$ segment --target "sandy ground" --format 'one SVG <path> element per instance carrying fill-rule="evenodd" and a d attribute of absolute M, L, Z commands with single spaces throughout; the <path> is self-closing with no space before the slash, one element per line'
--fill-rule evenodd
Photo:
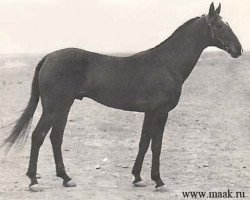
<path fill-rule="evenodd" d="M 229 189 L 233 191 L 244 191 L 248 197 L 244 199 L 250 199 L 250 84 L 250 54 L 246 54 L 239 59 L 233 59 L 225 53 L 212 53 L 203 55 L 193 72 L 184 85 L 183 92 L 179 105 L 171 113 L 165 131 L 161 159 L 161 171 L 162 177 L 166 184 L 167 191 L 161 192 L 154 191 L 154 183 L 150 179 L 151 153 L 149 149 L 144 162 L 142 176 L 147 184 L 145 188 L 134 188 L 131 183 L 132 179 L 131 171 L 138 149 L 138 145 L 143 117 L 143 113 L 126 112 L 105 107 L 90 100 L 76 101 L 72 107 L 65 133 L 63 148 L 64 159 L 67 170 L 77 183 L 77 188 L 63 188 L 61 179 L 56 177 L 53 156 L 48 136 L 40 152 L 38 171 L 41 176 L 40 182 L 46 191 L 35 193 L 28 191 L 29 180 L 25 175 L 29 159 L 30 137 L 24 148 L 11 151 L 7 158 L 0 148 L 0 200 L 26 199 L 33 200 L 54 199 L 58 200 L 67 199 L 99 199 L 103 200 L 110 199 L 114 200 L 123 199 L 183 199 L 182 191 L 225 191 Z M 8 56 L 0 58 L 0 86 L 1 96 L 0 100 L 1 132 L 1 140 L 9 133 L 11 126 L 3 127 L 15 121 L 28 101 L 30 92 L 30 88 L 35 66 L 41 56 L 23 56 L 15 58 Z M 40 106 L 36 111 L 32 127 L 33 129 L 41 113 Z M 101 169 L 95 169 L 98 164 Z"/>

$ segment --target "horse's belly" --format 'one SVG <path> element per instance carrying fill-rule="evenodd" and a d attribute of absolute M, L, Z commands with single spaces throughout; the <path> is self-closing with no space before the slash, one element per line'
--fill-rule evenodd
<path fill-rule="evenodd" d="M 88 95 L 88 97 L 99 103 L 100 103 L 106 106 L 127 111 L 146 112 L 154 109 L 161 106 L 164 107 L 170 106 L 170 100 L 171 102 L 170 96 L 166 96 L 165 94 L 161 93 L 153 93 L 150 95 L 145 95 L 141 94 L 140 96 L 137 92 L 137 94 L 129 93 L 127 95 L 123 95 L 111 93 L 98 93 L 100 94 L 92 95 Z"/>
<path fill-rule="evenodd" d="M 129 111 L 146 112 L 150 105 L 150 102 L 145 98 L 138 98 L 140 99 L 132 98 L 131 95 L 126 96 L 120 95 L 119 95 L 112 93 L 114 94 L 105 94 L 89 95 L 87 96 L 97 102 L 109 107 L 117 109 L 126 110 L 124 111 Z"/>

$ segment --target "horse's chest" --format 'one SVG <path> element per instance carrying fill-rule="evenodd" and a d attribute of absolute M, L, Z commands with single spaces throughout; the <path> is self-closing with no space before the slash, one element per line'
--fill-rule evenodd
<path fill-rule="evenodd" d="M 165 80 L 161 80 L 157 79 L 153 80 L 152 79 L 147 81 L 143 84 L 133 85 L 133 89 L 129 88 L 131 89 L 128 91 L 133 91 L 131 97 L 131 103 L 136 107 L 138 107 L 145 111 L 154 109 L 159 107 L 163 107 L 168 110 L 172 110 L 178 103 L 181 93 L 181 85 L 177 83 L 174 79 L 168 78 L 170 79 Z"/>
<path fill-rule="evenodd" d="M 153 91 L 148 100 L 148 103 L 152 109 L 158 107 L 164 107 L 170 111 L 171 110 L 178 104 L 181 93 L 181 88 L 177 87 L 173 88 L 164 87 L 157 90 Z"/>

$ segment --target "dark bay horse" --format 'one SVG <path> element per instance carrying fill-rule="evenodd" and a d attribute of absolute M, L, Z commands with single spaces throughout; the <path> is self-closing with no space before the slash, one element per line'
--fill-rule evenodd
<path fill-rule="evenodd" d="M 30 187 L 31 191 L 40 191 L 36 176 L 39 150 L 47 134 L 51 128 L 50 140 L 52 144 L 56 167 L 57 176 L 62 178 L 64 186 L 71 187 L 76 185 L 66 173 L 62 156 L 61 147 L 68 114 L 75 99 L 82 99 L 86 97 L 109 107 L 130 111 L 144 112 L 145 114 L 139 146 L 139 151 L 132 172 L 135 178 L 133 182 L 135 186 L 142 186 L 142 180 L 140 174 L 145 154 L 151 141 L 152 159 L 151 179 L 156 182 L 156 189 L 164 185 L 160 175 L 160 156 L 164 129 L 169 113 L 178 103 L 181 93 L 183 84 L 196 64 L 203 50 L 209 46 L 214 46 L 226 51 L 235 59 L 242 54 L 242 46 L 228 24 L 223 22 L 220 13 L 221 5 L 215 10 L 212 2 L 208 14 L 191 19 L 178 28 L 169 38 L 154 48 L 126 57 L 116 57 L 104 55 L 74 48 L 64 49 L 50 53 L 41 60 L 36 68 L 33 80 L 30 100 L 26 108 L 14 127 L 11 134 L 4 142 L 8 149 L 16 142 L 21 141 L 27 137 L 27 129 L 35 111 L 40 97 L 43 109 L 41 117 L 32 135 L 30 159 L 27 175 L 31 179 Z"/>

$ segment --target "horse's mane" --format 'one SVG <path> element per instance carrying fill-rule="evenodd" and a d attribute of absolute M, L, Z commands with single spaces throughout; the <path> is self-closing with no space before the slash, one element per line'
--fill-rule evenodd
<path fill-rule="evenodd" d="M 156 46 L 147 50 L 136 53 L 131 56 L 134 56 L 140 54 L 142 54 L 146 52 L 150 52 L 149 51 L 157 49 L 159 47 L 163 46 L 168 42 L 176 35 L 178 34 L 176 33 L 183 32 L 184 29 L 189 25 L 193 23 L 198 19 L 201 17 L 196 17 L 194 18 L 193 18 L 187 21 L 176 29 L 171 35 L 172 36 L 170 36 L 162 42 Z"/>
<path fill-rule="evenodd" d="M 193 18 L 184 23 L 184 24 L 180 26 L 173 32 L 171 36 L 170 36 L 165 40 L 159 44 L 155 47 L 154 48 L 158 47 L 166 43 L 171 39 L 178 33 L 183 31 L 186 27 L 194 22 L 201 17 L 196 17 L 194 18 Z"/>

